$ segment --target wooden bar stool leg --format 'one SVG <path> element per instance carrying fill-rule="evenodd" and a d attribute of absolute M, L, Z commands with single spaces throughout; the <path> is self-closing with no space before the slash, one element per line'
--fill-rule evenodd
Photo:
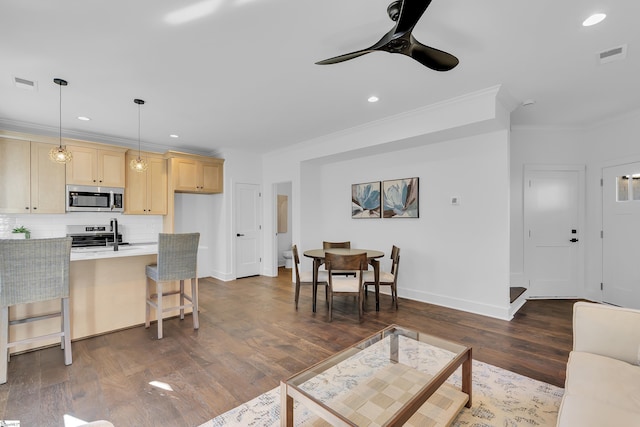
<path fill-rule="evenodd" d="M 9 318 L 9 312 L 8 307 L 2 307 L 0 314 L 0 351 L 1 355 L 0 366 L 0 384 L 3 384 L 7 382 L 8 360 L 8 340 Z"/>
<path fill-rule="evenodd" d="M 185 302 L 184 294 L 184 280 L 180 280 L 180 288 L 179 292 L 180 298 L 180 320 L 184 320 L 184 300 Z"/>
<path fill-rule="evenodd" d="M 193 313 L 192 311 L 194 329 L 196 330 L 199 329 L 198 297 L 197 290 L 198 278 L 191 278 L 191 294 L 193 308 L 192 306 Z"/>
<path fill-rule="evenodd" d="M 163 327 L 162 323 L 163 315 L 163 282 L 156 282 L 157 296 L 157 302 L 156 313 L 157 319 L 158 339 L 162 339 L 163 335 Z"/>
<path fill-rule="evenodd" d="M 150 291 L 151 279 L 147 276 L 146 283 L 146 301 L 145 322 L 145 328 L 149 328 L 150 326 L 150 310 L 151 306 L 150 301 L 151 294 Z"/>
<path fill-rule="evenodd" d="M 70 331 L 70 317 L 69 302 L 69 298 L 63 298 L 62 300 L 63 334 L 64 332 L 63 341 L 63 345 L 65 361 L 65 365 L 72 365 L 72 357 Z"/>

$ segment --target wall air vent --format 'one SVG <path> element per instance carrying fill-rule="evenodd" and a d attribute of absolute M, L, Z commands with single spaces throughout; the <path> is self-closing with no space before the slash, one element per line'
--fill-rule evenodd
<path fill-rule="evenodd" d="M 18 77 L 14 77 L 13 80 L 14 80 L 14 84 L 17 88 L 29 90 L 34 91 L 32 90 L 37 90 L 37 82 L 28 80 L 29 79 L 25 79 Z"/>
<path fill-rule="evenodd" d="M 627 48 L 627 44 L 605 50 L 598 53 L 598 58 L 600 63 L 602 64 L 618 60 L 626 59 Z"/>

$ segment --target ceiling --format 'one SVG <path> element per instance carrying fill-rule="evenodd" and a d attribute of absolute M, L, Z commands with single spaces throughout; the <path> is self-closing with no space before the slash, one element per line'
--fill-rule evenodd
<path fill-rule="evenodd" d="M 169 147 L 182 151 L 214 153 L 230 148 L 264 153 L 500 84 L 518 101 L 535 100 L 534 105 L 518 107 L 512 114 L 513 126 L 582 127 L 640 108 L 638 84 L 640 28 L 634 19 L 640 15 L 640 2 L 628 0 L 433 0 L 412 34 L 421 42 L 456 55 L 461 63 L 450 72 L 435 72 L 404 56 L 377 52 L 335 65 L 314 65 L 317 61 L 370 46 L 395 25 L 385 13 L 390 0 L 121 0 L 99 1 L 73 0 L 2 0 L 0 16 L 0 128 L 58 135 L 60 115 L 59 86 L 52 82 L 57 76 L 70 82 L 62 91 L 62 136 L 136 146 L 138 139 L 138 107 L 132 100 L 139 97 L 147 102 L 140 108 L 140 138 L 145 149 Z M 627 59 L 599 64 L 598 52 L 627 44 Z M 607 19 L 594 27 L 582 27 L 581 22 L 593 12 L 606 12 Z M 14 84 L 15 77 L 36 82 L 35 90 L 21 89 Z M 376 104 L 366 102 L 371 94 L 381 98 Z M 91 121 L 79 121 L 78 116 L 89 116 Z"/>

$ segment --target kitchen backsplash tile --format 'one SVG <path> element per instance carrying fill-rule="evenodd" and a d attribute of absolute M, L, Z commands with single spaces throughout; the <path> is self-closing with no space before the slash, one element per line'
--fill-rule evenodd
<path fill-rule="evenodd" d="M 119 230 L 123 236 L 123 240 L 130 243 L 158 242 L 158 233 L 162 232 L 163 217 L 159 215 L 130 215 L 96 212 L 74 212 L 65 214 L 0 214 L 0 238 L 10 238 L 11 230 L 16 227 L 24 226 L 30 230 L 32 238 L 49 238 L 66 236 L 66 225 L 108 225 L 111 218 L 117 218 L 119 226 Z"/>

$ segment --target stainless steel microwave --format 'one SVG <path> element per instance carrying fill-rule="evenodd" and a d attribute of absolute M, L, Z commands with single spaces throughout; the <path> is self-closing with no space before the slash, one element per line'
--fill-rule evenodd
<path fill-rule="evenodd" d="M 90 186 L 67 185 L 66 198 L 66 211 L 71 212 L 123 212 L 124 202 L 124 188 L 114 187 Z"/>

